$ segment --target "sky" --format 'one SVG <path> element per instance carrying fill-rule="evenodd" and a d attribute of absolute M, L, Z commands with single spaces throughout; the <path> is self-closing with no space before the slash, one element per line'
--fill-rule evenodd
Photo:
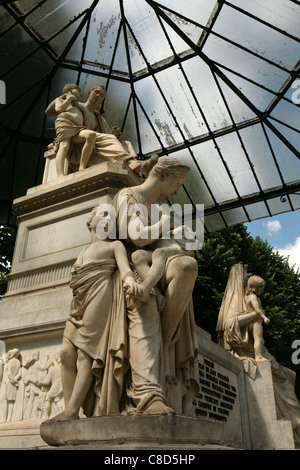
<path fill-rule="evenodd" d="M 268 244 L 276 251 L 277 251 L 282 255 L 289 258 L 289 265 L 295 265 L 295 269 L 300 269 L 300 210 L 295 211 L 286 213 L 263 219 L 262 219 L 245 224 L 250 235 L 254 237 L 258 236 L 264 240 L 267 240 Z"/>

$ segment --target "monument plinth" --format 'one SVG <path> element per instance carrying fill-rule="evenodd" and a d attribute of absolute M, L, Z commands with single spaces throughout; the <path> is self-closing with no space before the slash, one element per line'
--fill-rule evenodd
<path fill-rule="evenodd" d="M 143 407 L 130 411 L 87 416 L 81 413 L 79 419 L 50 420 L 65 411 L 65 405 L 61 376 L 61 350 L 63 334 L 74 293 L 70 287 L 71 270 L 80 253 L 91 245 L 91 235 L 85 226 L 92 209 L 100 204 L 111 204 L 116 194 L 122 189 L 140 186 L 141 180 L 137 174 L 117 162 L 105 162 L 29 189 L 27 195 L 14 201 L 14 208 L 18 221 L 18 232 L 7 292 L 0 302 L 0 339 L 7 352 L 0 390 L 0 449 L 46 448 L 98 450 L 171 449 L 294 449 L 295 445 L 291 420 L 278 415 L 274 393 L 274 379 L 269 361 L 256 364 L 256 375 L 249 376 L 244 362 L 213 342 L 209 334 L 194 325 L 192 307 L 167 344 L 170 362 L 177 355 L 181 360 L 179 369 L 173 365 L 172 380 L 165 385 L 165 377 L 160 373 L 164 358 L 160 320 L 162 313 L 149 302 L 149 311 L 128 304 L 124 316 L 124 357 L 128 362 L 124 377 L 130 367 L 143 369 L 139 363 L 141 358 L 133 347 L 147 327 L 157 347 L 156 351 L 160 361 L 154 370 L 165 388 L 155 396 L 167 401 L 160 405 L 160 414 L 155 411 L 156 400 L 144 400 Z M 122 312 L 120 307 L 115 318 L 109 318 L 110 332 L 119 333 L 114 323 Z M 182 273 L 193 274 L 193 264 L 182 264 Z M 101 411 L 101 399 L 93 411 Z M 107 383 L 119 375 L 105 377 Z M 178 343 L 181 328 L 184 341 Z M 127 393 L 129 389 L 127 382 L 122 392 Z M 136 389 L 126 398 L 132 398 Z M 173 406 L 173 413 L 166 404 Z M 132 343 L 127 344 L 130 334 Z M 112 395 L 107 393 L 108 402 Z M 2 359 L 5 352 L 2 347 Z"/>
<path fill-rule="evenodd" d="M 1 352 L 4 363 L 6 352 L 17 348 L 21 355 L 15 358 L 14 370 L 17 380 L 11 399 L 7 400 L 9 383 L 7 372 L 8 363 L 5 368 L 0 390 L 0 423 L 43 419 L 48 418 L 64 407 L 61 386 L 58 387 L 60 363 L 59 355 L 65 322 L 70 312 L 72 292 L 69 286 L 71 268 L 80 251 L 91 242 L 86 225 L 88 215 L 93 208 L 100 203 L 110 203 L 117 191 L 124 187 L 139 184 L 140 178 L 130 170 L 123 168 L 122 164 L 106 162 L 99 165 L 54 180 L 28 190 L 26 195 L 14 201 L 14 209 L 18 223 L 18 230 L 11 270 L 9 275 L 7 292 L 0 302 L 0 328 Z M 50 397 L 46 396 L 51 389 Z"/>

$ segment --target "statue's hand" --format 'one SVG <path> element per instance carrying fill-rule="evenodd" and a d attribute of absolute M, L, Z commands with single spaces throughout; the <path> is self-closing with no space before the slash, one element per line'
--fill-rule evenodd
<path fill-rule="evenodd" d="M 123 284 L 123 289 L 126 294 L 137 296 L 141 295 L 141 293 L 142 289 L 140 284 L 139 284 L 131 278 L 129 277 L 128 277 L 124 279 Z"/>

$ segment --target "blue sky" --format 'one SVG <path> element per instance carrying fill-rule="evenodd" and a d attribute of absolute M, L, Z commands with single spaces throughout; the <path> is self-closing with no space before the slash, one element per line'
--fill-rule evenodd
<path fill-rule="evenodd" d="M 251 236 L 260 236 L 263 240 L 267 240 L 270 246 L 271 246 L 282 255 L 289 258 L 290 265 L 296 265 L 296 268 L 300 268 L 300 209 L 293 212 L 290 212 L 259 220 L 246 224 L 247 229 Z"/>

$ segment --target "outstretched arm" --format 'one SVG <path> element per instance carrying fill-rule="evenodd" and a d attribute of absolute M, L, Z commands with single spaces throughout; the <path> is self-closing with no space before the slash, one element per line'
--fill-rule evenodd
<path fill-rule="evenodd" d="M 141 286 L 136 282 L 133 274 L 130 267 L 127 255 L 126 250 L 122 242 L 118 240 L 114 242 L 114 250 L 116 262 L 123 282 L 123 286 L 126 293 L 134 295 L 141 295 Z"/>
<path fill-rule="evenodd" d="M 56 116 L 62 112 L 66 111 L 69 106 L 72 102 L 73 101 L 77 101 L 76 97 L 72 94 L 71 93 L 67 93 L 60 96 L 51 102 L 47 108 L 45 112 L 46 115 L 50 117 L 51 116 Z"/>

